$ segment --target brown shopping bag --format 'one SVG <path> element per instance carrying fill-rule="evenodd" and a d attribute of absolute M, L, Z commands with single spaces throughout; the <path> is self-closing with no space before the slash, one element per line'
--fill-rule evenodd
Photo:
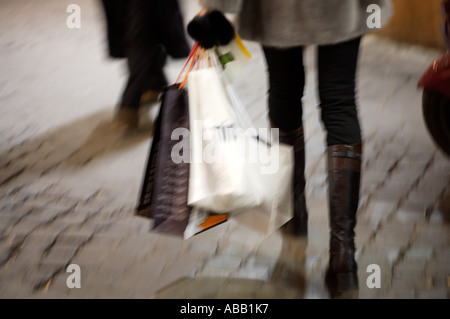
<path fill-rule="evenodd" d="M 183 147 L 179 149 L 179 137 L 173 132 L 189 132 L 189 105 L 187 93 L 183 86 L 179 84 L 175 84 L 166 88 L 162 94 L 160 109 L 156 120 L 153 138 L 143 180 L 140 198 L 136 210 L 136 215 L 153 219 L 152 231 L 176 236 L 184 238 L 189 238 L 205 230 L 224 222 L 228 219 L 228 214 L 214 214 L 194 209 L 187 204 L 189 178 L 190 138 L 183 139 Z M 195 218 L 190 215 L 194 212 Z"/>

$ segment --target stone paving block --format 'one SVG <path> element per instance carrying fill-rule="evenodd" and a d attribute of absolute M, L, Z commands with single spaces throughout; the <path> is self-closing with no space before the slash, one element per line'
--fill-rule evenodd
<path fill-rule="evenodd" d="M 386 247 L 407 247 L 411 240 L 415 227 L 414 225 L 409 225 L 401 223 L 392 223 L 385 225 L 379 229 L 375 238 L 373 242 L 371 242 L 371 246 Z"/>
<path fill-rule="evenodd" d="M 89 242 L 91 236 L 86 236 L 86 234 L 78 234 L 75 232 L 70 230 L 63 233 L 59 236 L 56 239 L 54 246 L 61 247 L 71 247 L 80 248 L 84 245 Z"/>
<path fill-rule="evenodd" d="M 369 244 L 369 245 L 364 246 L 362 252 L 358 252 L 358 263 L 362 264 L 364 269 L 371 264 L 376 264 L 382 267 L 381 271 L 386 272 L 391 271 L 392 266 L 394 266 L 402 257 L 403 247 L 387 246 L 373 246 Z"/>
<path fill-rule="evenodd" d="M 122 280 L 112 283 L 107 293 L 107 296 L 115 296 L 112 298 L 129 299 L 148 299 L 154 297 L 155 289 L 154 279 L 146 280 L 144 277 L 142 281 L 129 282 Z"/>
<path fill-rule="evenodd" d="M 40 227 L 40 222 L 35 220 L 29 219 L 21 219 L 18 223 L 12 226 L 9 230 L 10 233 L 19 233 L 28 234 L 30 233 L 39 227 Z"/>
<path fill-rule="evenodd" d="M 23 204 L 28 207 L 46 207 L 51 206 L 55 210 L 63 212 L 66 212 L 75 207 L 78 201 L 68 197 L 62 196 L 60 194 L 56 196 L 51 194 L 47 194 L 47 192 L 43 194 L 37 194 L 34 196 L 27 197 Z"/>
<path fill-rule="evenodd" d="M 150 258 L 140 262 L 133 265 L 122 275 L 121 280 L 124 284 L 128 282 L 133 283 L 133 285 L 139 285 L 138 282 L 151 282 L 152 284 L 153 291 L 157 290 L 157 287 L 160 286 L 159 280 L 162 274 L 164 273 L 168 263 L 166 260 L 154 258 Z M 191 269 L 188 270 L 190 276 Z M 147 290 L 143 285 L 143 290 Z"/>
<path fill-rule="evenodd" d="M 127 251 L 119 250 L 115 250 L 110 252 L 106 258 L 104 259 L 103 264 L 108 265 L 108 266 L 117 265 L 117 267 L 120 267 L 125 269 L 130 267 L 138 260 L 133 258 Z"/>
<path fill-rule="evenodd" d="M 385 299 L 416 299 L 417 296 L 415 291 L 410 289 L 396 288 L 394 289 L 392 289 L 385 297 Z"/>
<path fill-rule="evenodd" d="M 14 261 L 12 261 L 0 267 L 0 283 L 2 287 L 7 284 L 11 281 L 17 282 L 18 281 L 22 281 L 25 273 L 31 268 L 31 265 L 26 265 L 19 263 L 14 263 Z"/>
<path fill-rule="evenodd" d="M 94 272 L 89 274 L 88 278 L 85 280 L 96 284 L 102 282 L 111 284 L 122 279 L 122 277 L 127 271 L 126 265 L 110 263 L 104 263 L 97 268 Z"/>
<path fill-rule="evenodd" d="M 258 265 L 259 266 L 249 267 L 244 266 L 243 268 L 239 268 L 237 271 L 233 272 L 232 277 L 235 278 L 243 278 L 257 280 L 263 280 L 265 281 L 269 279 L 271 274 L 271 270 L 272 270 L 270 266 Z"/>
<path fill-rule="evenodd" d="M 2 265 L 6 263 L 9 259 L 11 255 L 12 248 L 10 246 L 4 245 L 0 245 L 0 265 Z"/>
<path fill-rule="evenodd" d="M 201 253 L 212 254 L 216 252 L 218 246 L 216 242 L 198 241 L 194 242 L 193 242 L 189 245 L 188 252 L 186 253 L 192 252 L 197 253 Z"/>
<path fill-rule="evenodd" d="M 407 262 L 403 262 L 396 266 L 394 270 L 393 269 L 392 285 L 397 288 L 404 289 L 413 289 L 417 288 L 417 285 L 423 282 L 428 279 L 425 274 L 425 265 L 421 264 L 412 264 Z"/>
<path fill-rule="evenodd" d="M 430 260 L 433 256 L 434 252 L 433 246 L 430 245 L 428 246 L 421 245 L 419 246 L 414 245 L 408 249 L 405 253 L 404 255 L 404 259 L 409 261 L 414 262 L 415 260 L 424 261 Z"/>
<path fill-rule="evenodd" d="M 386 183 L 381 187 L 374 191 L 371 195 L 370 200 L 376 200 L 381 199 L 385 201 L 391 201 L 395 209 L 401 202 L 401 201 L 405 199 L 408 193 L 408 189 L 399 189 L 396 187 L 390 187 L 388 183 Z"/>
<path fill-rule="evenodd" d="M 77 264 L 81 266 L 99 266 L 105 262 L 107 258 L 110 253 L 110 249 L 103 247 L 92 247 L 89 245 L 82 247 L 72 259 L 71 262 Z"/>
<path fill-rule="evenodd" d="M 358 214 L 356 218 L 361 218 L 363 216 L 376 215 L 375 219 L 381 220 L 385 221 L 394 210 L 397 206 L 397 202 L 388 200 L 378 197 L 372 194 L 370 196 L 369 202 L 365 210 Z"/>
<path fill-rule="evenodd" d="M 406 159 L 402 159 L 402 162 L 398 165 L 393 173 L 392 179 L 399 184 L 400 188 L 402 184 L 410 187 L 416 185 L 420 180 L 424 171 L 424 166 L 426 165 L 421 163 L 417 164 L 411 162 Z"/>
<path fill-rule="evenodd" d="M 145 260 L 154 255 L 153 255 L 150 247 L 141 246 L 143 247 L 136 246 L 136 247 L 132 246 L 131 245 L 129 249 L 124 249 L 124 247 L 120 247 L 118 250 L 122 256 L 123 258 L 127 259 L 132 260 L 137 263 L 141 262 L 141 260 Z"/>
<path fill-rule="evenodd" d="M 445 287 L 450 288 L 450 273 L 449 269 L 450 265 L 450 262 L 428 261 L 425 269 L 425 273 L 429 276 L 432 276 L 433 279 L 433 283 L 434 287 L 439 288 Z"/>
<path fill-rule="evenodd" d="M 48 285 L 43 288 L 39 290 L 39 298 L 50 299 L 63 299 L 70 298 L 70 293 L 72 289 L 68 288 L 67 284 L 67 280 L 68 274 L 64 272 L 59 274 L 52 278 Z M 83 288 L 83 282 L 81 279 L 81 283 Z M 73 288 L 76 289 L 78 288 Z"/>
<path fill-rule="evenodd" d="M 63 232 L 67 231 L 73 227 L 78 227 L 78 225 L 76 224 L 71 223 L 70 221 L 64 220 L 61 218 L 57 218 L 47 223 L 44 223 L 37 228 L 36 228 L 35 232 L 45 232 L 52 235 L 57 236 Z"/>
<path fill-rule="evenodd" d="M 379 214 L 372 211 L 369 213 L 362 211 L 357 215 L 357 222 L 355 230 L 359 236 L 361 236 L 365 239 L 371 237 L 376 230 L 384 224 L 389 217 L 389 213 L 383 213 Z M 370 209 L 369 205 L 366 209 Z"/>
<path fill-rule="evenodd" d="M 266 256 L 266 258 L 277 258 L 280 254 L 280 250 L 282 246 L 283 239 L 279 231 L 277 231 L 272 234 L 266 238 L 264 240 L 254 251 L 257 256 Z"/>
<path fill-rule="evenodd" d="M 10 165 L 9 165 L 7 170 L 0 170 L 0 185 L 10 183 L 19 176 L 26 170 L 26 165 L 19 163 L 20 164 L 14 163 Z"/>
<path fill-rule="evenodd" d="M 422 290 L 418 292 L 417 299 L 448 299 L 450 298 L 450 294 L 449 289 L 445 288 L 439 288 L 441 289 Z"/>
<path fill-rule="evenodd" d="M 369 242 L 375 237 L 376 233 L 376 227 L 363 225 L 363 223 L 359 223 L 359 227 L 357 222 L 357 226 L 355 229 L 355 243 L 356 247 L 362 247 L 367 243 Z"/>
<path fill-rule="evenodd" d="M 426 203 L 428 207 L 429 206 L 435 203 L 437 198 L 439 197 L 439 192 L 431 190 L 433 189 L 431 188 L 425 187 L 421 187 L 413 190 L 408 194 L 408 200 L 412 203 Z"/>
<path fill-rule="evenodd" d="M 43 225 L 51 222 L 55 220 L 55 219 L 65 215 L 66 212 L 63 212 L 59 210 L 50 208 L 40 208 L 34 209 L 33 213 L 32 213 L 27 216 L 27 220 L 31 220 L 35 222 L 36 224 Z"/>
<path fill-rule="evenodd" d="M 218 292 L 220 288 L 224 282 L 224 278 L 201 278 L 193 280 L 193 279 L 188 277 L 186 278 L 182 278 L 158 290 L 155 295 L 156 300 L 157 299 L 217 299 Z"/>
<path fill-rule="evenodd" d="M 127 271 L 123 273 L 119 281 L 124 284 L 128 283 L 134 286 L 140 285 L 140 283 L 145 282 L 152 282 L 155 287 L 159 279 L 160 275 L 164 270 L 166 266 L 165 261 L 161 260 L 155 260 L 154 259 L 140 262 L 130 266 Z"/>
<path fill-rule="evenodd" d="M 446 223 L 449 219 L 446 215 L 442 214 L 442 213 L 440 210 L 436 209 L 430 209 L 432 210 L 428 210 L 429 215 L 429 220 L 428 220 L 431 225 L 436 224 L 441 224 Z"/>
<path fill-rule="evenodd" d="M 263 281 L 246 279 L 227 279 L 224 283 L 220 288 L 217 295 L 217 299 L 251 299 L 256 298 L 257 291 L 261 288 L 264 283 Z"/>
<path fill-rule="evenodd" d="M 36 257 L 40 258 L 47 249 L 52 246 L 55 240 L 56 240 L 56 236 L 52 234 L 48 234 L 37 232 L 33 232 L 27 236 L 26 240 L 21 244 L 20 249 L 20 253 L 29 256 Z"/>
<path fill-rule="evenodd" d="M 88 219 L 88 220 L 79 225 L 76 226 L 78 226 L 78 230 L 84 232 L 87 236 L 93 235 L 97 233 L 103 233 L 108 231 L 112 224 L 112 221 L 99 219 L 95 220 L 91 218 Z"/>
<path fill-rule="evenodd" d="M 51 281 L 54 275 L 61 271 L 64 267 L 64 264 L 50 263 L 46 263 L 38 265 L 32 267 L 24 274 L 23 281 L 24 286 L 28 286 L 35 290 L 40 289 L 44 289 L 51 284 Z"/>
<path fill-rule="evenodd" d="M 265 237 L 264 235 L 245 226 L 238 226 L 227 234 L 227 243 L 236 248 L 243 251 L 252 251 L 252 248 L 259 245 L 263 241 Z M 223 245 L 223 240 L 219 244 L 218 249 L 220 253 L 227 245 Z"/>
<path fill-rule="evenodd" d="M 32 293 L 32 289 L 28 286 L 23 284 L 22 280 L 21 279 L 17 279 L 11 278 L 6 284 L 2 286 L 2 289 L 0 289 L 0 298 L 11 299 L 18 299 L 30 297 Z"/>
<path fill-rule="evenodd" d="M 108 232 L 111 232 L 119 234 L 123 236 L 127 236 L 132 235 L 136 232 L 136 227 L 131 225 L 127 225 L 122 223 L 114 222 L 110 222 L 108 228 Z"/>
<path fill-rule="evenodd" d="M 2 235 L 5 234 L 11 226 L 15 224 L 19 219 L 18 217 L 14 216 L 4 216 L 0 215 L 0 238 L 4 236 Z"/>
<path fill-rule="evenodd" d="M 414 240 L 417 245 L 427 245 L 444 246 L 448 246 L 450 242 L 450 236 L 449 227 L 446 225 L 435 225 L 437 224 L 430 225 L 424 224 L 420 224 L 417 229 L 417 233 L 415 236 Z"/>
<path fill-rule="evenodd" d="M 223 277 L 227 278 L 231 276 L 236 269 L 228 268 L 208 267 L 204 267 L 195 272 L 195 278 L 212 277 Z"/>
<path fill-rule="evenodd" d="M 30 182 L 30 183 L 23 188 L 22 191 L 33 194 L 39 194 L 41 193 L 45 190 L 56 184 L 60 177 L 56 176 L 40 176 L 39 178 L 33 179 Z"/>
<path fill-rule="evenodd" d="M 80 289 L 72 289 L 70 293 L 70 298 L 79 299 L 115 299 L 122 298 L 121 294 L 117 294 L 112 289 L 114 282 L 110 282 L 94 280 L 88 282 Z"/>
<path fill-rule="evenodd" d="M 77 251 L 78 247 L 76 246 L 64 246 L 54 245 L 56 246 L 51 248 L 47 255 L 43 256 L 42 260 L 44 263 L 48 262 L 55 263 L 63 265 L 67 264 L 75 255 Z"/>
<path fill-rule="evenodd" d="M 243 260 L 243 256 L 231 255 L 218 255 L 214 257 L 206 264 L 206 267 L 215 268 L 223 268 L 238 269 L 241 264 Z"/>
<path fill-rule="evenodd" d="M 422 223 L 426 222 L 426 214 L 425 210 L 423 210 L 413 209 L 402 206 L 392 215 L 392 220 L 404 224 L 413 225 Z"/>
<path fill-rule="evenodd" d="M 325 268 L 328 263 L 328 251 L 326 248 L 325 250 L 319 251 L 313 251 L 307 250 L 306 254 L 305 263 L 305 268 L 308 273 L 314 274 L 321 273 Z"/>
<path fill-rule="evenodd" d="M 73 210 L 61 217 L 64 223 L 65 222 L 72 224 L 81 224 L 88 220 L 92 213 L 85 211 L 77 210 Z"/>
<path fill-rule="evenodd" d="M 124 228 L 124 229 L 129 228 L 131 232 L 135 234 L 144 233 L 144 234 L 148 233 L 149 229 L 149 221 L 143 218 L 126 218 L 124 219 L 118 220 L 114 225 L 113 227 Z M 111 231 L 115 232 L 114 230 Z"/>
<path fill-rule="evenodd" d="M 21 204 L 17 204 L 15 205 L 7 206 L 6 208 L 1 211 L 1 215 L 6 217 L 17 218 L 19 219 L 29 214 L 33 211 L 33 207 L 28 207 Z"/>
<path fill-rule="evenodd" d="M 179 279 L 179 278 L 190 277 L 194 276 L 196 270 L 198 265 L 196 260 L 186 258 L 178 262 L 170 263 L 166 263 L 159 276 L 157 282 L 156 287 L 161 288 Z"/>

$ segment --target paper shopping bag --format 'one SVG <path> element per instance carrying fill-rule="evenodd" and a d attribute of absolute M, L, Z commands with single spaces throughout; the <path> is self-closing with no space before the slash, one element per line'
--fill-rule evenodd
<path fill-rule="evenodd" d="M 265 235 L 269 235 L 293 218 L 293 187 L 294 155 L 293 148 L 289 145 L 274 143 L 268 144 L 260 140 L 252 139 L 253 149 L 257 150 L 260 154 L 266 154 L 264 161 L 261 156 L 255 164 L 255 168 L 258 193 L 262 194 L 262 203 L 256 207 L 251 207 L 236 211 L 230 217 L 239 224 Z"/>
<path fill-rule="evenodd" d="M 205 230 L 213 227 L 227 220 L 228 214 L 214 214 L 204 211 L 201 219 L 197 210 L 191 217 L 192 209 L 187 203 L 189 175 L 189 137 L 182 142 L 185 147 L 177 147 L 181 133 L 189 132 L 189 110 L 187 94 L 186 90 L 174 85 L 164 90 L 159 112 L 155 125 L 155 131 L 144 177 L 140 199 L 136 211 L 137 215 L 153 219 L 152 231 L 185 238 L 189 238 Z"/>
<path fill-rule="evenodd" d="M 188 199 L 190 206 L 216 212 L 229 212 L 231 218 L 240 224 L 267 235 L 278 229 L 293 217 L 293 179 L 294 157 L 292 146 L 277 143 L 279 134 L 274 134 L 270 143 L 261 139 L 244 107 L 240 103 L 240 99 L 216 66 L 196 70 L 189 73 L 187 84 L 189 95 L 189 112 L 191 127 L 191 160 Z"/>
<path fill-rule="evenodd" d="M 188 76 L 187 87 L 189 94 L 189 114 L 191 126 L 191 160 L 189 180 L 188 202 L 191 206 L 214 212 L 231 212 L 242 208 L 255 207 L 261 204 L 262 198 L 255 185 L 256 181 L 253 175 L 253 166 L 247 160 L 245 156 L 247 151 L 242 126 L 234 110 L 218 69 L 214 66 L 191 71 Z"/>
<path fill-rule="evenodd" d="M 140 202 L 138 208 L 138 214 L 150 217 L 154 219 L 153 230 L 159 232 L 182 236 L 189 220 L 190 208 L 187 204 L 187 194 L 189 170 L 189 163 L 175 163 L 171 157 L 172 148 L 176 142 L 171 140 L 172 131 L 178 128 L 189 129 L 188 102 L 186 92 L 175 87 L 169 87 L 164 91 L 158 117 L 155 126 L 155 134 L 153 139 Z"/>
<path fill-rule="evenodd" d="M 194 206 L 204 207 L 218 211 L 228 209 L 230 217 L 242 225 L 267 235 L 281 227 L 293 217 L 293 183 L 294 155 L 292 146 L 278 143 L 278 129 L 271 129 L 267 141 L 262 138 L 233 87 L 232 82 L 217 54 L 209 54 L 211 64 L 190 73 L 187 81 L 189 93 L 192 149 L 191 156 L 191 164 L 188 201 Z M 207 158 L 212 149 L 207 149 L 208 143 L 226 154 L 225 158 L 232 161 L 224 164 L 215 162 L 206 164 L 198 160 Z M 200 128 L 194 129 L 192 123 L 199 123 Z M 202 149 L 205 153 L 195 153 Z"/>

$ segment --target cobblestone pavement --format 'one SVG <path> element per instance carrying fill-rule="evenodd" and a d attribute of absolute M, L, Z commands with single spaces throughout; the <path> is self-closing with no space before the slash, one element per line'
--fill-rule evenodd
<path fill-rule="evenodd" d="M 308 67 L 304 103 L 307 164 L 307 202 L 310 214 L 308 240 L 293 239 L 281 231 L 265 236 L 230 221 L 188 240 L 179 239 L 150 232 L 151 220 L 134 215 L 151 140 L 151 120 L 155 117 L 157 105 L 150 109 L 138 132 L 126 135 L 110 126 L 112 115 L 126 78 L 125 62 L 107 58 L 102 11 L 96 1 L 77 0 L 81 8 L 82 29 L 69 29 L 66 25 L 68 0 L 22 1 L 0 1 L 0 4 L 0 125 L 0 298 L 282 298 L 325 299 L 330 297 L 322 285 L 328 250 L 327 190 L 324 157 L 324 137 L 316 106 L 317 99 L 314 87 L 314 47 L 307 48 L 305 59 Z M 434 145 L 424 125 L 421 113 L 421 93 L 416 86 L 418 78 L 440 51 L 396 43 L 371 35 L 363 39 L 359 75 L 359 96 L 361 120 L 365 138 L 364 168 L 356 237 L 360 284 L 359 298 L 446 299 L 450 296 L 450 230 L 449 226 L 450 160 Z M 255 43 L 246 43 L 254 56 L 236 83 L 236 88 L 258 127 L 267 127 L 265 105 L 265 68 L 260 49 Z M 78 264 L 81 270 L 81 288 L 68 289 L 66 282 L 68 264 Z M 369 288 L 367 284 L 372 264 L 380 266 L 381 288 Z M 169 78 L 174 81 L 184 61 L 169 60 L 166 69 Z M 181 1 L 186 20 L 196 12 L 194 1 Z"/>

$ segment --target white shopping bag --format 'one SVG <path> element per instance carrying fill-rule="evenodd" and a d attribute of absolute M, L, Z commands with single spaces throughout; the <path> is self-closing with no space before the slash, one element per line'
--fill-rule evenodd
<path fill-rule="evenodd" d="M 189 101 L 189 113 L 191 145 L 191 154 L 188 199 L 188 205 L 215 212 L 231 212 L 239 209 L 258 206 L 262 203 L 262 195 L 257 191 L 253 165 L 244 157 L 248 151 L 243 130 L 235 112 L 224 84 L 219 73 L 219 69 L 215 67 L 209 67 L 191 71 L 188 76 L 187 86 Z"/>
<path fill-rule="evenodd" d="M 269 234 L 280 227 L 293 217 L 293 175 L 294 157 L 292 145 L 278 144 L 278 135 L 271 144 L 255 138 L 259 136 L 249 117 L 232 87 L 226 79 L 222 70 L 213 62 L 214 66 L 191 71 L 188 75 L 187 82 L 191 139 L 191 155 L 188 200 L 190 206 L 219 213 L 230 212 L 230 217 L 239 223 L 264 234 Z"/>
<path fill-rule="evenodd" d="M 292 147 L 284 144 L 273 144 L 268 146 L 261 142 L 258 142 L 260 148 L 265 148 L 272 154 L 271 159 L 273 162 L 270 169 L 266 166 L 259 166 L 257 178 L 258 182 L 258 191 L 262 196 L 263 200 L 259 206 L 240 210 L 231 214 L 231 218 L 239 224 L 245 226 L 265 235 L 269 235 L 278 229 L 290 220 L 293 216 L 293 171 L 294 167 L 293 160 L 294 155 Z"/>

